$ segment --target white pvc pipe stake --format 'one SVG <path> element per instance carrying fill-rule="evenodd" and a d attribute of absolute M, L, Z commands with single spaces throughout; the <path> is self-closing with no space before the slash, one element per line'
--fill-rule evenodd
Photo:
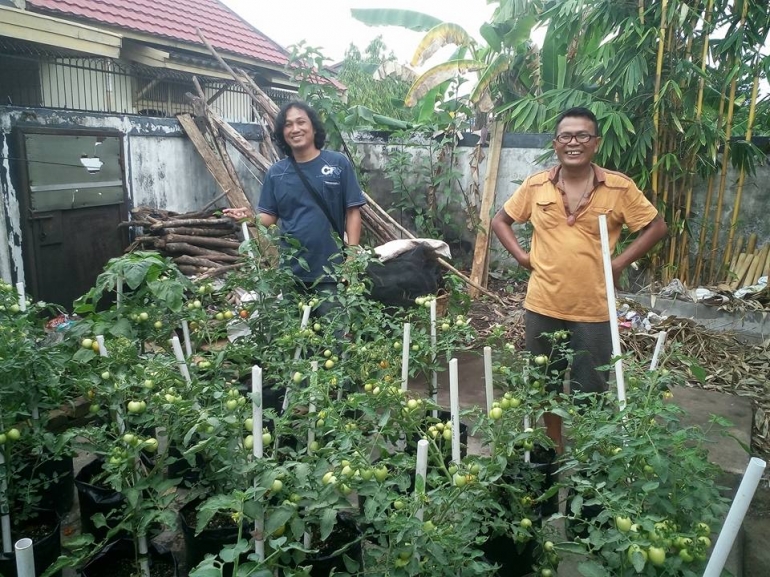
<path fill-rule="evenodd" d="M 415 477 L 415 492 L 424 496 L 425 492 L 427 473 L 428 447 L 429 446 L 428 441 L 424 439 L 419 439 L 417 446 L 417 451 Z M 423 519 L 423 507 L 420 507 L 416 512 L 416 516 L 421 522 Z M 422 483 L 419 483 L 418 479 L 422 479 Z M 418 491 L 418 486 L 422 490 Z"/>
<path fill-rule="evenodd" d="M 191 378 L 181 346 L 178 336 L 174 335 L 171 340 L 172 347 L 180 372 L 188 384 L 191 383 Z"/>
<path fill-rule="evenodd" d="M 17 575 L 19 577 L 35 577 L 35 568 L 33 542 L 30 538 L 23 538 L 16 541 L 14 546 L 16 563 Z"/>
<path fill-rule="evenodd" d="M 122 305 L 123 295 L 123 281 L 122 277 L 118 277 L 116 281 L 116 307 L 119 311 Z"/>
<path fill-rule="evenodd" d="M 259 459 L 263 459 L 263 441 L 262 437 L 263 423 L 263 395 L 262 368 L 254 364 L 252 368 L 252 425 L 253 447 L 253 457 Z M 265 556 L 264 539 L 264 510 L 263 513 L 255 519 L 255 552 L 262 562 Z M 255 477 L 254 481 L 255 487 L 257 482 Z"/>
<path fill-rule="evenodd" d="M 609 315 L 609 320 L 612 340 L 613 356 L 617 359 L 614 364 L 615 370 L 619 404 L 621 412 L 625 407 L 626 403 L 626 392 L 623 372 L 622 355 L 617 317 L 614 283 L 612 271 L 611 257 L 607 224 L 606 215 L 599 215 L 599 221 L 600 235 L 605 277 L 606 293 Z"/>
<path fill-rule="evenodd" d="M 431 372 L 431 396 L 434 404 L 438 404 L 438 373 L 435 367 L 437 356 L 437 313 L 436 302 L 435 299 L 430 301 L 430 338 L 432 354 L 432 361 L 434 368 Z M 437 411 L 434 411 L 434 417 L 437 416 Z"/>
<path fill-rule="evenodd" d="M 147 537 L 145 533 L 143 533 L 138 535 L 138 546 L 140 565 L 140 569 L 142 577 L 151 577 L 149 563 L 149 554 Z"/>
<path fill-rule="evenodd" d="M 192 349 L 190 335 L 189 325 L 187 320 L 182 320 L 181 323 L 185 348 L 185 350 L 187 357 L 192 357 Z"/>
<path fill-rule="evenodd" d="M 17 282 L 16 287 L 18 294 L 18 305 L 21 312 L 26 312 L 26 301 L 25 286 L 23 282 Z"/>
<path fill-rule="evenodd" d="M 660 353 L 661 353 L 667 336 L 667 332 L 665 331 L 658 332 L 656 344 L 650 367 L 650 370 L 655 370 L 658 365 Z"/>
<path fill-rule="evenodd" d="M 756 457 L 750 460 L 718 538 L 704 573 L 702 577 L 719 577 L 721 573 L 755 492 L 766 466 L 766 462 Z"/>
<path fill-rule="evenodd" d="M 404 328 L 402 348 L 402 361 L 401 384 L 401 390 L 405 392 L 408 388 L 409 356 L 411 344 L 411 327 L 410 323 L 404 323 Z"/>
<path fill-rule="evenodd" d="M 452 431 L 452 460 L 458 465 L 461 460 L 460 432 L 459 405 L 458 360 L 454 358 L 449 361 L 450 402 L 450 408 Z"/>
<path fill-rule="evenodd" d="M 248 227 L 246 222 L 242 222 L 241 224 L 241 228 L 244 241 L 248 241 L 250 238 L 249 232 L 248 231 Z M 250 247 L 247 251 L 252 260 L 255 256 L 253 251 Z"/>
<path fill-rule="evenodd" d="M 300 330 L 305 330 L 309 323 L 311 308 L 308 304 L 303 307 L 303 312 L 301 321 Z M 289 395 L 290 389 L 287 387 L 284 394 L 284 400 L 282 406 L 282 411 L 286 411 L 288 407 L 289 399 Z M 295 361 L 299 359 L 301 355 L 301 346 L 297 346 L 295 350 L 294 359 Z"/>
<path fill-rule="evenodd" d="M 308 430 L 308 450 L 310 450 L 310 446 L 315 440 L 315 431 L 311 426 Z M 308 415 L 312 415 L 316 410 L 315 404 L 311 402 L 308 408 Z M 315 374 L 318 370 L 318 361 L 311 361 L 311 369 Z"/>
<path fill-rule="evenodd" d="M 3 514 L 0 518 L 0 530 L 2 535 L 3 551 L 6 554 L 11 554 L 13 551 L 12 545 L 13 545 L 11 534 L 11 519 L 9 514 Z M 4 499 L 7 494 L 7 478 L 4 473 L 0 478 L 0 494 Z M 6 471 L 4 453 L 1 447 L 0 450 L 0 469 Z M 3 502 L 2 510 L 9 510 L 8 503 Z"/>
<path fill-rule="evenodd" d="M 485 383 L 486 399 L 487 415 L 491 411 L 493 400 L 493 384 L 492 361 L 492 354 L 491 347 L 485 346 L 483 350 L 484 358 L 484 369 Z"/>
<path fill-rule="evenodd" d="M 104 338 L 103 335 L 98 335 L 94 338 L 98 342 L 99 353 L 101 357 L 108 357 L 108 353 L 105 346 L 104 342 Z"/>
<path fill-rule="evenodd" d="M 524 428 L 525 430 L 529 428 L 530 428 L 531 424 L 530 423 L 530 419 L 529 415 L 525 415 L 524 420 Z M 530 463 L 531 459 L 531 455 L 529 450 L 525 450 L 524 457 L 525 464 L 526 463 Z"/>

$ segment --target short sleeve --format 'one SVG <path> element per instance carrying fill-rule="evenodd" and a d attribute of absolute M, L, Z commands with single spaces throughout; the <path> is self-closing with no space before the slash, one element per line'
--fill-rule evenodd
<path fill-rule="evenodd" d="M 622 204 L 620 210 L 623 221 L 631 232 L 637 232 L 652 222 L 658 214 L 658 210 L 645 196 L 631 180 L 630 184 L 622 199 Z"/>
<path fill-rule="evenodd" d="M 355 170 L 347 157 L 341 154 L 344 168 L 344 175 L 343 173 L 344 183 L 345 207 L 350 208 L 365 205 L 366 201 L 361 188 L 356 177 Z"/>
<path fill-rule="evenodd" d="M 524 223 L 530 220 L 531 216 L 531 191 L 530 180 L 528 177 L 516 190 L 513 194 L 504 204 L 503 209 L 510 218 L 519 223 Z"/>
<path fill-rule="evenodd" d="M 258 211 L 275 216 L 279 216 L 277 202 L 275 194 L 275 189 L 273 181 L 272 166 L 265 175 L 258 204 Z"/>

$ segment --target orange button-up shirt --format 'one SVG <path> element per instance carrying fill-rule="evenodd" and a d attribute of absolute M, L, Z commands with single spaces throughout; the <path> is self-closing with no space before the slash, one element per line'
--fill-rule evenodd
<path fill-rule="evenodd" d="M 600 322 L 609 320 L 598 218 L 602 214 L 606 215 L 611 254 L 625 224 L 632 233 L 646 227 L 657 215 L 657 210 L 628 176 L 592 165 L 595 173 L 595 188 L 576 212 L 575 225 L 569 226 L 567 222 L 568 213 L 558 184 L 560 167 L 530 175 L 504 204 L 504 210 L 514 221 L 520 223 L 531 222 L 533 229 L 530 252 L 532 270 L 524 306 L 528 310 L 559 319 L 580 322 Z"/>

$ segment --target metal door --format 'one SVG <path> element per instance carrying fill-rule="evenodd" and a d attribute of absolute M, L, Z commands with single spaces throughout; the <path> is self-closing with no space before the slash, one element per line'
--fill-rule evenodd
<path fill-rule="evenodd" d="M 74 300 L 89 290 L 109 259 L 121 255 L 127 245 L 127 233 L 118 226 L 126 217 L 126 198 L 121 135 L 117 133 L 90 133 L 58 131 L 33 132 L 24 130 L 21 137 L 24 162 L 24 209 L 27 217 L 23 250 L 28 289 L 34 298 L 59 304 L 70 309 Z"/>

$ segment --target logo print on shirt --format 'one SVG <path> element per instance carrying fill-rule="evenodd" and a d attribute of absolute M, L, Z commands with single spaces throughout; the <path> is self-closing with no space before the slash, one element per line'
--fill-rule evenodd
<path fill-rule="evenodd" d="M 339 176 L 341 173 L 341 168 L 334 166 L 328 165 L 324 165 L 321 169 L 321 174 L 324 176 L 331 176 L 329 175 Z"/>

